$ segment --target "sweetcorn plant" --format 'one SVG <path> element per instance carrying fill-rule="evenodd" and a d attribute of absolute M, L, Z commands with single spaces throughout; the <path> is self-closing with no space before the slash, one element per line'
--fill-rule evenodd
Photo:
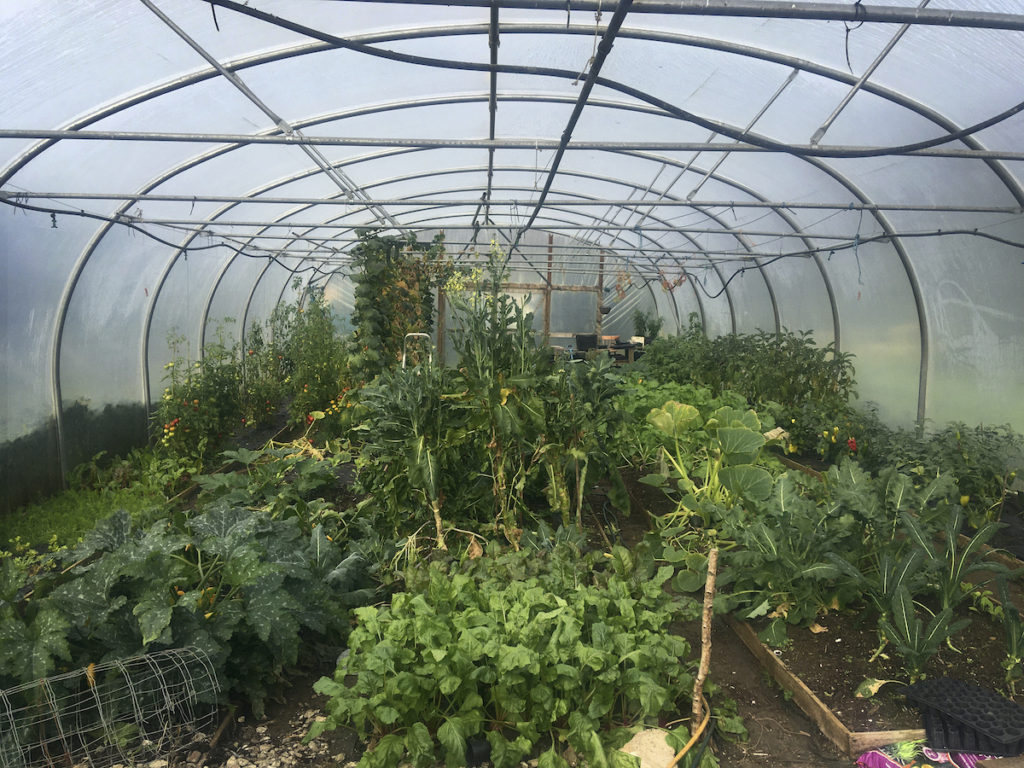
<path fill-rule="evenodd" d="M 407 760 L 416 766 L 433 766 L 440 755 L 449 766 L 465 765 L 467 739 L 487 738 L 495 768 L 509 768 L 539 750 L 539 766 L 567 766 L 561 754 L 566 742 L 592 765 L 605 765 L 616 759 L 605 751 L 628 740 L 628 729 L 611 730 L 613 725 L 647 723 L 664 713 L 676 713 L 691 691 L 693 679 L 687 641 L 668 632 L 669 623 L 687 612 L 693 618 L 695 602 L 682 603 L 661 589 L 672 573 L 671 567 L 638 566 L 628 553 L 616 547 L 614 573 L 598 573 L 582 566 L 579 552 L 526 551 L 478 558 L 453 573 L 435 563 L 420 577 L 422 592 L 397 593 L 388 607 L 357 608 L 358 625 L 350 637 L 349 654 L 343 658 L 333 678 L 320 679 L 315 690 L 330 697 L 325 721 L 314 726 L 309 738 L 342 725 L 352 726 L 373 744 L 359 763 L 365 768 L 392 766 Z"/>

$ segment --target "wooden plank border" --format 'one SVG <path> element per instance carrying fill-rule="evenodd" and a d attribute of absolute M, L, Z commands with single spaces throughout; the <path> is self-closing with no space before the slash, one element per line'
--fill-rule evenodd
<path fill-rule="evenodd" d="M 915 729 L 865 732 L 851 732 L 827 706 L 788 668 L 786 664 L 761 642 L 752 628 L 747 624 L 726 616 L 725 622 L 763 667 L 779 685 L 792 694 L 792 699 L 817 726 L 822 733 L 846 755 L 854 757 L 872 748 L 903 741 L 926 738 L 924 729 Z"/>

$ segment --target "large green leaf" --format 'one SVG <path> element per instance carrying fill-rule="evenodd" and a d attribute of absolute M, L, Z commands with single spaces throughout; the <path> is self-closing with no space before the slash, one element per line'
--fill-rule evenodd
<path fill-rule="evenodd" d="M 938 556 L 935 550 L 934 542 L 922 529 L 917 520 L 912 514 L 905 510 L 900 511 L 900 519 L 902 526 L 909 536 L 916 544 L 921 551 L 930 560 L 937 560 Z"/>
<path fill-rule="evenodd" d="M 26 580 L 27 576 L 26 572 L 21 569 L 15 567 L 13 559 L 8 557 L 0 558 L 0 607 L 6 603 L 13 603 Z"/>
<path fill-rule="evenodd" d="M 265 642 L 272 639 L 278 646 L 277 650 L 288 656 L 294 656 L 299 627 L 292 614 L 295 605 L 294 600 L 281 586 L 282 578 L 278 575 L 269 575 L 261 578 L 246 589 L 246 621 L 260 639 Z M 290 645 L 290 649 L 285 648 Z"/>
<path fill-rule="evenodd" d="M 438 730 L 438 739 L 441 743 L 445 751 L 445 764 L 450 768 L 465 765 L 467 732 L 465 722 L 459 717 L 448 717 Z"/>
<path fill-rule="evenodd" d="M 142 641 L 144 646 L 160 638 L 170 624 L 172 612 L 172 608 L 165 594 L 155 593 L 149 595 L 146 599 L 136 604 L 132 613 L 137 617 L 142 636 Z"/>
<path fill-rule="evenodd" d="M 66 635 L 72 626 L 53 602 L 46 601 L 42 604 L 33 620 L 26 627 L 17 616 L 0 614 L 0 670 L 17 677 L 27 682 L 48 676 L 55 670 L 55 659 L 70 660 L 71 654 Z"/>
<path fill-rule="evenodd" d="M 434 742 L 425 724 L 420 721 L 411 725 L 404 738 L 405 748 L 414 765 L 428 765 L 433 762 L 435 747 Z"/>
<path fill-rule="evenodd" d="M 892 623 L 900 636 L 900 642 L 912 648 L 918 648 L 920 639 L 921 623 L 915 613 L 912 597 L 906 585 L 901 585 L 896 588 L 892 603 L 893 615 Z"/>
<path fill-rule="evenodd" d="M 189 526 L 201 541 L 200 548 L 210 553 L 230 558 L 236 550 L 249 544 L 255 532 L 256 519 L 250 511 L 239 507 L 218 506 L 189 520 Z"/>
<path fill-rule="evenodd" d="M 772 494 L 773 479 L 770 473 L 763 468 L 748 464 L 740 465 L 723 467 L 719 472 L 719 478 L 723 486 L 731 493 L 740 498 L 755 501 L 764 501 Z"/>
<path fill-rule="evenodd" d="M 750 463 L 765 443 L 765 439 L 762 434 L 744 427 L 724 427 L 717 430 L 717 438 L 721 445 L 722 452 L 726 463 Z"/>
<path fill-rule="evenodd" d="M 740 410 L 731 406 L 723 406 L 711 414 L 706 428 L 710 431 L 719 431 L 723 428 L 740 427 L 759 433 L 761 432 L 761 423 L 755 411 L 751 409 L 745 410 Z"/>
<path fill-rule="evenodd" d="M 499 730 L 488 730 L 485 735 L 491 746 L 490 761 L 495 768 L 516 768 L 523 756 L 527 754 L 531 745 L 527 738 L 520 736 L 514 740 L 508 740 Z"/>
<path fill-rule="evenodd" d="M 673 401 L 668 401 L 660 408 L 652 409 L 647 417 L 647 422 L 660 432 L 671 437 L 678 437 L 692 430 L 701 427 L 702 419 L 698 410 L 693 406 Z"/>
<path fill-rule="evenodd" d="M 101 521 L 83 537 L 82 542 L 70 553 L 70 559 L 74 561 L 82 560 L 89 557 L 97 552 L 108 552 L 113 551 L 129 540 L 131 536 L 132 526 L 130 515 L 124 510 L 119 510 L 109 517 Z"/>

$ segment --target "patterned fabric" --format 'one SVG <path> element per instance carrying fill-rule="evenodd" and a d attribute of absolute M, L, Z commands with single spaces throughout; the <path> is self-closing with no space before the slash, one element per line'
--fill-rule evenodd
<path fill-rule="evenodd" d="M 857 760 L 857 765 L 861 768 L 936 768 L 936 766 L 949 765 L 961 768 L 975 768 L 977 762 L 986 759 L 991 759 L 992 756 L 967 753 L 938 751 L 927 747 L 922 747 L 916 757 L 909 762 L 900 762 L 897 757 L 896 745 L 872 750 L 861 755 Z"/>

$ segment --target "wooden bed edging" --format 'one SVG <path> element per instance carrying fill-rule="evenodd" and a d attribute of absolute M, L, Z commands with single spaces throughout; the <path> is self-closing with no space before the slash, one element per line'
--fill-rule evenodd
<path fill-rule="evenodd" d="M 926 738 L 924 729 L 859 732 L 851 732 L 836 716 L 797 676 L 792 673 L 784 662 L 762 643 L 749 625 L 726 615 L 725 622 L 777 683 L 792 694 L 793 700 L 800 708 L 818 727 L 821 732 L 846 755 L 854 757 L 872 748 L 902 741 Z"/>

